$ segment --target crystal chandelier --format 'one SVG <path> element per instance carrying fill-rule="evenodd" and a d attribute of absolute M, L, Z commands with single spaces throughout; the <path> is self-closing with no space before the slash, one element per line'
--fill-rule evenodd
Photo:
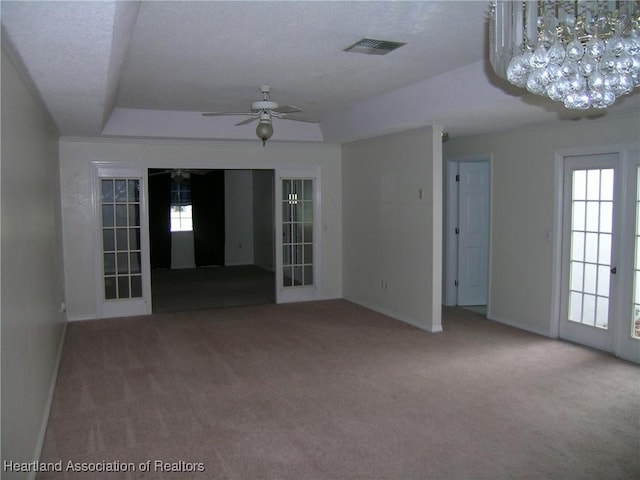
<path fill-rule="evenodd" d="M 514 1 L 496 0 L 491 3 L 490 20 L 490 63 L 497 74 L 514 85 L 525 88 L 532 93 L 549 97 L 553 100 L 563 102 L 566 108 L 574 109 L 603 108 L 611 106 L 618 97 L 630 93 L 640 85 L 640 1 L 612 1 L 594 0 L 560 1 Z"/>

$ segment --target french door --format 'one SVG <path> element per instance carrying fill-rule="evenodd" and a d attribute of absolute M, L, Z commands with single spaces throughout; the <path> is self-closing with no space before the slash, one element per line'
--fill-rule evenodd
<path fill-rule="evenodd" d="M 315 169 L 287 169 L 277 173 L 276 188 L 276 239 L 277 303 L 312 300 L 318 298 L 319 292 L 318 288 L 320 271 L 319 264 L 319 198 L 319 176 Z"/>
<path fill-rule="evenodd" d="M 97 309 L 99 317 L 110 317 L 139 315 L 151 313 L 148 236 L 145 194 L 146 176 L 141 168 L 115 168 L 99 166 L 96 170 L 96 194 L 97 244 L 100 253 L 97 257 Z"/>
<path fill-rule="evenodd" d="M 637 199 L 638 160 L 627 154 L 615 152 L 589 155 L 565 156 L 564 161 L 563 194 L 562 273 L 559 336 L 563 338 L 632 359 L 636 357 L 640 360 L 640 343 L 633 327 L 636 304 L 640 303 L 637 286 L 640 276 L 631 266 L 638 267 L 638 204 Z M 634 183 L 624 181 L 629 175 L 633 175 Z"/>

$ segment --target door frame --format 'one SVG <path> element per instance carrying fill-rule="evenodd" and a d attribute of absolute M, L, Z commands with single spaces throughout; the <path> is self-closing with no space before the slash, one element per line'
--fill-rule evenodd
<path fill-rule="evenodd" d="M 319 167 L 284 167 L 275 169 L 274 175 L 275 189 L 274 201 L 275 219 L 275 272 L 276 304 L 316 300 L 321 297 L 321 279 L 322 275 L 321 264 L 321 240 L 322 234 L 321 227 L 322 223 L 321 218 L 321 171 Z M 314 188 L 313 195 L 313 285 L 309 286 L 283 288 L 282 284 L 283 266 L 282 191 L 282 179 L 312 179 Z"/>
<path fill-rule="evenodd" d="M 619 242 L 619 252 L 630 252 L 632 260 L 628 262 L 622 261 L 622 255 L 617 263 L 618 272 L 616 276 L 617 286 L 617 296 L 616 300 L 618 308 L 617 313 L 621 318 L 626 318 L 630 321 L 633 308 L 632 304 L 634 265 L 634 243 L 636 220 L 638 214 L 635 210 L 637 195 L 638 176 L 640 176 L 640 149 L 637 145 L 622 151 L 620 161 L 620 171 L 622 194 L 620 195 L 621 203 L 618 209 L 620 225 L 631 225 L 626 230 L 621 232 Z M 628 324 L 626 328 L 619 328 L 613 339 L 614 353 L 618 356 L 636 363 L 640 363 L 640 339 L 632 339 L 630 333 L 632 328 Z"/>
<path fill-rule="evenodd" d="M 607 273 L 609 278 L 608 315 L 609 320 L 606 328 L 600 328 L 594 325 L 585 325 L 580 322 L 571 321 L 567 319 L 570 302 L 570 287 L 569 283 L 572 259 L 569 254 L 572 250 L 572 227 L 573 223 L 572 210 L 572 188 L 573 172 L 577 171 L 605 169 L 613 168 L 614 172 L 613 199 L 612 205 L 615 213 L 612 219 L 612 232 L 611 253 L 609 268 L 616 267 L 620 257 L 619 246 L 619 219 L 617 215 L 619 211 L 619 199 L 621 174 L 620 169 L 620 154 L 610 153 L 564 156 L 563 161 L 564 172 L 563 179 L 562 245 L 560 255 L 561 282 L 559 286 L 560 307 L 559 316 L 559 337 L 573 342 L 609 352 L 614 350 L 613 342 L 618 326 L 617 322 L 619 305 L 615 301 L 619 276 Z M 599 264 L 599 259 L 594 260 Z"/>
<path fill-rule="evenodd" d="M 151 314 L 151 279 L 149 238 L 148 201 L 148 185 L 147 168 L 108 162 L 92 162 L 93 177 L 92 200 L 94 212 L 93 226 L 94 236 L 94 264 L 96 296 L 96 313 L 98 318 L 145 315 Z M 141 190 L 140 196 L 140 224 L 141 248 L 142 298 L 134 300 L 111 301 L 107 303 L 104 299 L 104 268 L 102 250 L 102 223 L 100 179 L 113 177 L 139 178 Z"/>
<path fill-rule="evenodd" d="M 446 158 L 446 167 L 444 172 L 446 189 L 445 196 L 446 202 L 444 217 L 443 241 L 445 246 L 443 277 L 443 304 L 447 306 L 455 306 L 457 302 L 457 288 L 455 284 L 458 271 L 458 239 L 455 231 L 458 221 L 459 206 L 458 189 L 455 177 L 459 170 L 459 163 L 480 162 L 487 162 L 489 170 L 489 207 L 488 230 L 487 307 L 487 317 L 491 319 L 492 264 L 492 257 L 493 203 L 493 154 L 475 154 L 470 156 L 454 156 Z"/>
<path fill-rule="evenodd" d="M 623 185 L 624 182 L 638 181 L 631 170 L 640 164 L 638 144 L 614 144 L 610 145 L 563 149 L 555 152 L 554 173 L 554 210 L 552 244 L 551 315 L 548 335 L 553 338 L 560 338 L 560 322 L 562 303 L 561 295 L 562 287 L 562 268 L 564 208 L 564 177 L 565 157 L 611 154 L 619 155 L 618 186 L 624 190 L 617 193 L 618 197 L 617 215 L 613 219 L 615 225 L 621 225 L 634 217 L 633 199 L 628 199 L 636 190 L 630 185 Z M 616 306 L 612 313 L 614 318 L 624 318 L 630 311 L 630 306 L 624 307 L 630 297 L 632 287 L 623 279 L 631 277 L 631 262 L 620 262 L 622 252 L 632 251 L 633 240 L 620 232 L 613 248 L 616 256 L 612 261 L 619 271 L 612 280 L 612 288 L 615 288 L 615 298 Z M 618 325 L 612 325 L 612 346 L 614 355 L 640 364 L 640 341 L 630 339 L 630 332 Z"/>

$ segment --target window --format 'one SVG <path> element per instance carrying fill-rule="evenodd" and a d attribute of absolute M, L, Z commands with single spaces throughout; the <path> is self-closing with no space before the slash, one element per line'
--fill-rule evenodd
<path fill-rule="evenodd" d="M 314 284 L 313 271 L 313 179 L 282 179 L 283 209 L 283 287 L 309 286 Z"/>
<path fill-rule="evenodd" d="M 188 180 L 181 178 L 181 181 L 173 181 L 171 189 L 171 205 L 170 210 L 171 232 L 186 231 L 193 231 L 192 209 L 190 184 Z"/>
<path fill-rule="evenodd" d="M 117 300 L 133 298 L 139 298 L 143 296 L 142 279 L 142 262 L 140 202 L 140 178 L 101 178 L 100 184 L 101 192 L 101 222 L 103 255 L 104 295 L 104 300 Z"/>
<path fill-rule="evenodd" d="M 611 268 L 614 183 L 614 168 L 593 168 L 587 170 L 577 169 L 572 172 L 573 178 L 571 212 L 571 244 L 569 320 L 601 328 L 608 329 L 609 317 L 610 283 Z"/>

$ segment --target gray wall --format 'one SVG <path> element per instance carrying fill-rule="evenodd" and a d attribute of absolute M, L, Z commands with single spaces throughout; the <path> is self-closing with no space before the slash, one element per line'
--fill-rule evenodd
<path fill-rule="evenodd" d="M 274 169 L 278 171 L 295 168 L 319 168 L 322 176 L 322 229 L 319 233 L 322 252 L 322 275 L 319 287 L 319 299 L 338 298 L 342 296 L 341 203 L 341 151 L 339 145 L 298 142 L 273 142 L 266 149 L 258 142 L 221 142 L 150 139 L 97 139 L 64 137 L 59 140 L 61 173 L 61 186 L 64 250 L 67 260 L 64 265 L 68 320 L 84 320 L 97 318 L 96 273 L 99 269 L 94 252 L 94 240 L 97 222 L 92 201 L 92 187 L 94 183 L 93 162 L 108 162 L 113 165 L 161 168 L 187 168 L 252 170 L 257 169 Z M 181 165 L 176 164 L 176 157 L 181 159 Z"/>
<path fill-rule="evenodd" d="M 225 170 L 225 265 L 252 265 L 254 261 L 253 200 L 253 175 L 251 170 Z"/>
<path fill-rule="evenodd" d="M 556 151 L 640 142 L 640 118 L 637 114 L 623 117 L 612 117 L 607 113 L 603 118 L 561 122 L 498 134 L 452 139 L 444 144 L 444 159 L 482 154 L 492 155 L 492 199 L 489 318 L 542 334 L 555 336 L 551 319 L 553 263 L 554 211 L 554 168 Z"/>
<path fill-rule="evenodd" d="M 441 128 L 433 127 L 343 145 L 343 182 L 342 186 L 343 206 L 343 292 L 345 298 L 430 331 L 441 331 L 442 245 L 442 173 Z"/>
<path fill-rule="evenodd" d="M 1 373 L 2 461 L 28 462 L 38 459 L 44 435 L 65 326 L 65 316 L 58 311 L 64 296 L 62 266 L 58 146 L 55 126 L 31 92 L 3 46 L 2 50 L 1 105 L 2 126 L 1 139 L 1 320 Z M 2 479 L 30 478 L 28 473 L 3 473 Z"/>
<path fill-rule="evenodd" d="M 194 238 L 193 231 L 178 231 L 174 232 L 171 232 L 171 269 L 178 269 L 195 268 L 194 243 Z"/>
<path fill-rule="evenodd" d="M 274 213 L 273 209 L 274 185 L 274 174 L 273 170 L 253 170 L 253 230 L 254 240 L 253 244 L 254 252 L 254 264 L 271 271 L 275 270 L 274 247 Z"/>

